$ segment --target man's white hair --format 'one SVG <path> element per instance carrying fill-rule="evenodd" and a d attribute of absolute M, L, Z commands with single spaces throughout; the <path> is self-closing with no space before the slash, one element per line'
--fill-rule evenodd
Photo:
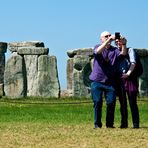
<path fill-rule="evenodd" d="M 110 32 L 108 31 L 103 31 L 100 35 L 100 37 L 102 37 L 108 34 L 110 34 Z"/>

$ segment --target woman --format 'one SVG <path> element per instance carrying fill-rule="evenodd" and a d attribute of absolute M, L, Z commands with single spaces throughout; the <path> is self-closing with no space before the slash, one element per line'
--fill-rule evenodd
<path fill-rule="evenodd" d="M 134 70 L 136 65 L 136 59 L 135 52 L 133 48 L 127 48 L 127 55 L 123 57 L 120 57 L 119 61 L 118 62 L 119 77 L 118 86 L 117 85 L 118 90 L 117 90 L 119 98 L 120 105 L 121 119 L 121 124 L 120 128 L 127 128 L 128 126 L 128 117 L 127 104 L 127 100 L 126 96 L 128 97 L 130 108 L 132 116 L 133 128 L 139 128 L 139 112 L 137 104 L 138 86 L 138 77 L 134 74 L 133 73 Z M 126 45 L 127 41 L 124 37 L 119 38 L 121 39 L 116 39 L 115 43 L 119 49 L 120 51 L 122 47 L 124 45 Z"/>

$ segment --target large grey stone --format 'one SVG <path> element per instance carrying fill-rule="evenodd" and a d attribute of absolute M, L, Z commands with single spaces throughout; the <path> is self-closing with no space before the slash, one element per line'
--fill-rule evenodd
<path fill-rule="evenodd" d="M 67 55 L 71 58 L 72 58 L 76 55 L 90 56 L 92 56 L 93 55 L 92 48 L 81 48 L 79 49 L 68 50 L 67 52 Z"/>
<path fill-rule="evenodd" d="M 0 97 L 4 95 L 4 84 L 1 83 L 0 86 Z"/>
<path fill-rule="evenodd" d="M 139 91 L 141 96 L 148 96 L 148 56 L 143 56 L 145 57 L 141 57 L 141 62 L 143 66 L 143 74 L 140 76 L 139 81 Z"/>
<path fill-rule="evenodd" d="M 8 60 L 7 66 L 5 74 L 6 77 L 5 82 L 6 86 L 5 90 L 7 96 L 20 96 L 19 93 L 14 95 L 10 91 L 10 87 L 16 92 L 15 88 L 17 87 L 17 83 L 15 81 L 12 86 L 12 84 L 8 86 L 7 83 L 10 83 L 10 81 L 14 81 L 17 79 L 17 82 L 19 74 L 21 78 L 23 78 L 23 90 L 25 95 L 28 96 L 34 96 L 55 97 L 59 97 L 60 95 L 60 86 L 58 77 L 57 62 L 56 57 L 54 56 L 48 56 L 49 50 L 49 48 L 44 48 L 44 44 L 45 43 L 36 41 L 34 42 L 19 42 L 9 43 L 9 47 L 11 52 L 12 52 L 12 56 L 10 61 Z M 22 72 L 13 72 L 13 67 L 15 70 L 15 67 L 19 66 L 22 65 Z M 18 57 L 22 58 L 18 66 Z M 10 73 L 9 71 L 10 67 L 12 67 Z M 12 65 L 9 64 L 12 63 Z M 15 63 L 16 65 L 13 64 Z"/>
<path fill-rule="evenodd" d="M 60 86 L 58 76 L 57 64 L 57 60 L 55 56 L 51 56 L 41 55 L 40 57 L 39 55 L 38 62 L 38 88 L 39 96 L 50 97 L 59 97 L 60 93 Z"/>
<path fill-rule="evenodd" d="M 5 42 L 0 42 L 0 79 L 1 91 L 0 95 L 2 96 L 4 94 L 3 91 L 4 75 L 5 65 L 5 53 L 7 50 L 7 43 Z"/>
<path fill-rule="evenodd" d="M 90 88 L 89 88 L 90 86 L 88 77 L 91 70 L 90 62 L 90 58 L 82 55 L 77 55 L 79 56 L 75 56 L 74 61 L 73 68 L 74 66 L 73 75 L 73 84 L 72 88 L 73 90 L 73 94 L 74 96 L 83 97 L 89 97 L 90 95 Z"/>
<path fill-rule="evenodd" d="M 148 56 L 148 49 L 141 49 L 135 48 L 135 49 L 141 57 L 143 57 Z"/>
<path fill-rule="evenodd" d="M 5 63 L 5 54 L 4 53 L 0 53 L 0 83 L 3 83 L 4 81 L 4 77 Z"/>
<path fill-rule="evenodd" d="M 70 89 L 71 90 L 72 89 L 73 75 L 73 69 L 74 71 L 73 64 L 73 58 L 71 58 L 67 60 L 67 70 L 66 68 L 67 72 L 67 89 L 69 90 Z"/>
<path fill-rule="evenodd" d="M 5 42 L 0 42 L 0 85 L 2 83 L 3 85 L 4 81 L 4 77 L 5 63 L 5 53 L 7 50 L 7 43 Z"/>
<path fill-rule="evenodd" d="M 38 78 L 37 80 L 38 76 L 38 55 L 24 55 L 24 62 L 26 71 L 27 87 L 27 96 L 38 96 Z"/>
<path fill-rule="evenodd" d="M 0 42 L 0 53 L 6 53 L 7 51 L 7 43 L 5 42 Z"/>
<path fill-rule="evenodd" d="M 30 46 L 37 47 L 44 47 L 44 43 L 39 41 L 24 41 L 22 42 L 12 42 L 8 44 L 10 48 L 11 47 L 32 47 Z"/>
<path fill-rule="evenodd" d="M 69 57 L 69 59 L 67 61 L 67 88 L 72 90 L 72 95 L 77 96 L 89 96 L 90 94 L 89 89 L 90 91 L 90 83 L 89 76 L 92 70 L 93 66 L 93 49 L 91 48 L 82 48 L 84 49 L 80 49 L 68 50 L 67 54 Z M 147 69 L 148 61 L 148 49 L 136 49 L 138 48 L 134 49 L 139 53 L 144 70 L 142 76 L 140 76 L 139 81 L 139 87 L 140 95 L 144 96 L 148 96 L 148 87 L 147 89 L 148 83 L 148 74 L 147 76 L 148 68 Z"/>
<path fill-rule="evenodd" d="M 49 49 L 50 48 L 38 47 L 19 47 L 17 51 L 18 54 L 23 55 L 48 55 Z"/>
<path fill-rule="evenodd" d="M 25 88 L 24 76 L 23 67 L 23 58 L 19 55 L 15 54 L 10 57 L 6 63 L 6 65 L 4 75 L 4 91 L 6 96 L 15 97 L 22 97 L 26 95 Z"/>
<path fill-rule="evenodd" d="M 11 52 L 17 52 L 18 48 L 21 47 L 44 47 L 44 43 L 39 41 L 24 41 L 22 42 L 12 42 L 8 44 L 8 47 Z"/>

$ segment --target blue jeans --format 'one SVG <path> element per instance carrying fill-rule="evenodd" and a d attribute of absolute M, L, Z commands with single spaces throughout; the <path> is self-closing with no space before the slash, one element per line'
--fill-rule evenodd
<path fill-rule="evenodd" d="M 92 99 L 94 104 L 93 108 L 94 106 L 94 125 L 97 126 L 102 127 L 101 116 L 102 118 L 102 110 L 103 98 L 103 94 L 104 94 L 106 102 L 107 107 L 106 114 L 106 126 L 109 127 L 113 127 L 114 121 L 114 117 L 115 105 L 116 97 L 115 88 L 113 86 L 102 83 L 96 82 L 92 82 L 91 85 L 91 91 Z"/>

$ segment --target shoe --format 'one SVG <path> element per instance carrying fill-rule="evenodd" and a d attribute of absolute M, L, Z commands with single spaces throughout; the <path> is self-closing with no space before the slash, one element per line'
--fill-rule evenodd
<path fill-rule="evenodd" d="M 121 130 L 123 128 L 128 128 L 128 126 L 126 125 L 122 125 L 120 126 Z"/>
<path fill-rule="evenodd" d="M 108 128 L 116 128 L 113 126 L 105 126 Z"/>
<path fill-rule="evenodd" d="M 139 128 L 139 126 L 135 126 L 132 128 L 137 129 Z"/>
<path fill-rule="evenodd" d="M 135 123 L 133 124 L 133 128 L 139 128 L 139 124 Z"/>
<path fill-rule="evenodd" d="M 95 125 L 94 124 L 94 129 L 101 128 L 103 126 Z"/>

